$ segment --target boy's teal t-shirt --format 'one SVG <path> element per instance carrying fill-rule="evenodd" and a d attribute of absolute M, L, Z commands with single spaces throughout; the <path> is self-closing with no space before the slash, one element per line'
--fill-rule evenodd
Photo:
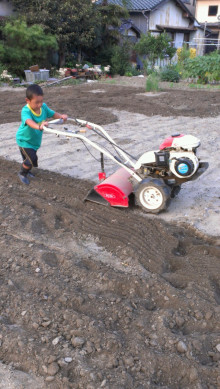
<path fill-rule="evenodd" d="M 43 131 L 33 129 L 26 124 L 26 120 L 29 119 L 33 120 L 35 122 L 40 124 L 48 118 L 52 118 L 55 113 L 55 111 L 51 110 L 44 102 L 41 108 L 40 114 L 37 114 L 27 105 L 22 108 L 21 115 L 21 120 L 22 122 L 16 134 L 16 140 L 19 147 L 28 148 L 32 148 L 37 151 L 41 144 L 42 139 Z"/>

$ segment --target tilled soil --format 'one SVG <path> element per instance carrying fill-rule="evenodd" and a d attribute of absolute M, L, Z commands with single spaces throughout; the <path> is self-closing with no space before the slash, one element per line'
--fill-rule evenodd
<path fill-rule="evenodd" d="M 0 280 L 0 360 L 23 379 L 12 385 L 10 380 L 5 381 L 0 370 L 0 389 L 45 389 L 155 389 L 213 389 L 220 388 L 220 251 L 217 238 L 206 238 L 188 227 L 182 228 L 142 214 L 137 208 L 114 209 L 82 201 L 93 183 L 40 170 L 28 189 L 20 183 L 17 176 L 18 164 L 0 159 L 1 172 L 0 179 L 0 241 L 1 245 Z M 144 87 L 105 85 L 97 84 L 45 89 L 45 100 L 53 109 L 103 125 L 116 121 L 117 117 L 108 108 L 150 115 L 198 117 L 218 117 L 220 104 L 219 92 L 170 90 L 153 97 L 144 95 Z M 1 123 L 20 121 L 20 111 L 24 103 L 25 90 L 1 92 Z"/>
<path fill-rule="evenodd" d="M 108 85 L 96 83 L 94 84 L 83 84 L 72 87 L 56 87 L 44 88 L 45 100 L 51 108 L 59 112 L 66 113 L 71 117 L 75 116 L 82 119 L 95 123 L 103 125 L 118 120 L 110 111 L 106 111 L 104 115 L 102 108 L 114 108 L 131 112 L 143 114 L 147 116 L 157 115 L 166 116 L 173 116 L 214 117 L 219 115 L 220 103 L 220 93 L 208 91 L 170 90 L 165 94 L 161 93 L 152 98 L 152 96 L 147 97 L 142 95 L 145 91 L 144 87 L 136 87 Z M 6 91 L 1 94 L 0 119 L 0 123 L 6 123 L 20 121 L 20 112 L 22 107 L 25 103 L 25 88 L 20 90 L 13 91 Z M 92 94 L 88 92 L 97 89 L 107 92 Z"/>
<path fill-rule="evenodd" d="M 0 323 L 0 360 L 18 369 L 44 377 L 46 388 L 105 389 L 152 389 L 157 388 L 176 389 L 197 388 L 212 389 L 220 387 L 220 250 L 214 238 L 204 238 L 194 230 L 166 224 L 156 219 L 149 218 L 136 208 L 116 209 L 82 201 L 92 184 L 87 181 L 79 180 L 46 171 L 39 170 L 34 182 L 28 189 L 20 184 L 17 177 L 18 164 L 0 159 L 1 167 L 0 185 L 1 211 L 0 220 L 1 224 L 0 237 L 1 246 L 0 279 L 1 310 Z"/>

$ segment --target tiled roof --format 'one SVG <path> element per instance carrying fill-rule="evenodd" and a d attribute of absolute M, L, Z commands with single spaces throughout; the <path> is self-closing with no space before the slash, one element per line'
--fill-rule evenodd
<path fill-rule="evenodd" d="M 157 6 L 159 4 L 165 0 L 125 0 L 127 1 L 119 0 L 108 0 L 109 5 L 110 4 L 113 4 L 121 6 L 126 6 L 126 7 L 129 11 L 133 11 L 138 10 L 138 11 L 147 10 L 151 10 Z"/>
<path fill-rule="evenodd" d="M 108 0 L 108 3 L 111 4 L 120 5 L 118 6 L 126 7 L 130 12 L 134 11 L 138 11 L 140 11 L 138 12 L 150 10 L 149 11 L 153 10 L 159 5 L 160 5 L 166 1 L 167 0 Z M 189 10 L 181 0 L 175 0 L 182 9 L 186 12 L 187 12 L 188 16 L 191 20 L 195 20 L 195 18 Z M 96 0 L 97 4 L 101 4 L 102 0 Z"/>

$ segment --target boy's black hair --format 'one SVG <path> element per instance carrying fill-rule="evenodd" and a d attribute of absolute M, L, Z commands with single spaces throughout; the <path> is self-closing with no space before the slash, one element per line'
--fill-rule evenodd
<path fill-rule="evenodd" d="M 43 92 L 42 88 L 38 85 L 37 84 L 33 84 L 29 86 L 28 87 L 26 91 L 26 97 L 29 101 L 30 100 L 32 99 L 34 95 L 39 96 L 43 96 Z"/>

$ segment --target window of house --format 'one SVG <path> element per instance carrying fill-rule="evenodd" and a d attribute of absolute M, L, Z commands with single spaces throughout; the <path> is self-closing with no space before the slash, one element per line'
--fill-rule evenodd
<path fill-rule="evenodd" d="M 172 32 L 168 35 L 170 35 L 171 41 L 171 47 L 174 47 L 175 35 L 175 34 L 176 33 Z"/>
<path fill-rule="evenodd" d="M 190 38 L 190 33 L 189 32 L 185 32 L 184 35 L 184 43 L 188 45 Z"/>
<path fill-rule="evenodd" d="M 209 6 L 208 12 L 208 16 L 216 16 L 218 11 L 218 6 Z"/>

